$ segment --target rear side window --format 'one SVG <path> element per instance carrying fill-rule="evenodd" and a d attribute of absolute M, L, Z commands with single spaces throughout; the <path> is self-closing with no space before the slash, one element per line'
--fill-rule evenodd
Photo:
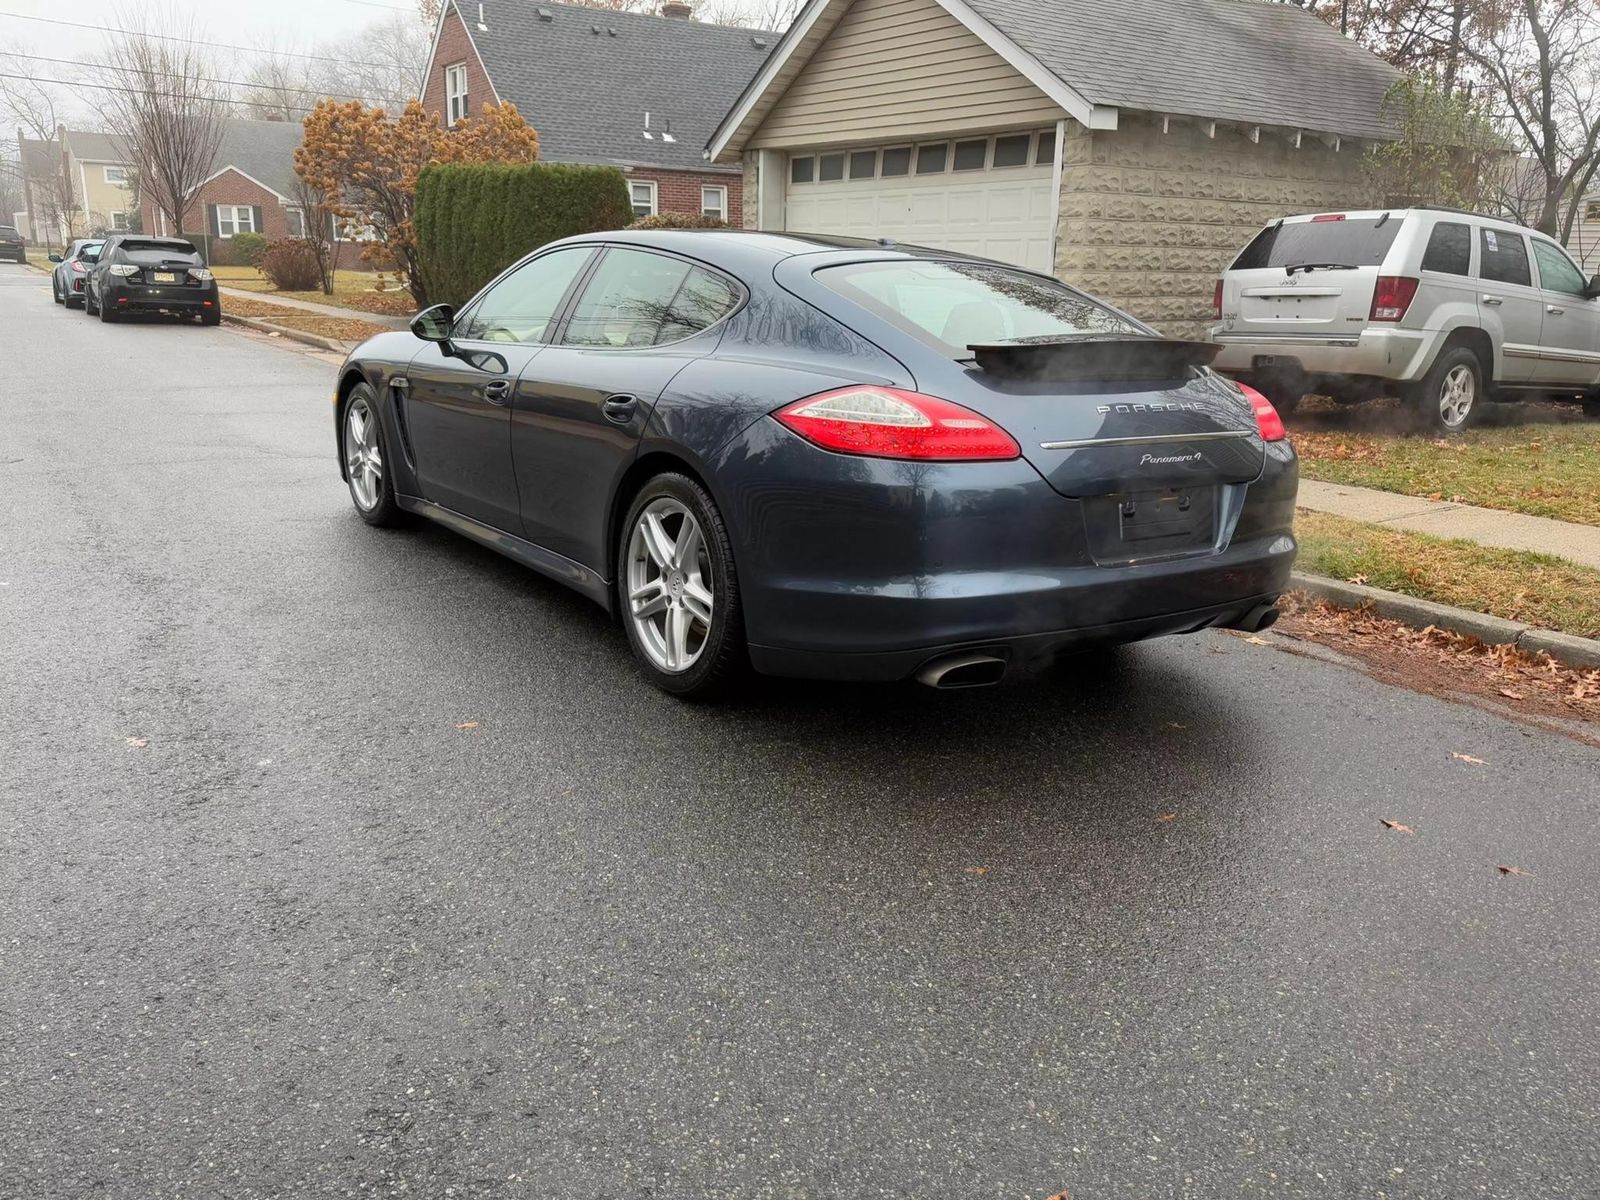
<path fill-rule="evenodd" d="M 1388 217 L 1283 222 L 1264 229 L 1240 254 L 1231 267 L 1236 270 L 1279 268 L 1312 264 L 1330 264 L 1353 267 L 1381 265 L 1400 230 L 1403 221 Z"/>
<path fill-rule="evenodd" d="M 1480 230 L 1481 252 L 1480 276 L 1483 280 L 1531 286 L 1531 272 L 1526 244 L 1521 234 L 1484 228 Z"/>
<path fill-rule="evenodd" d="M 818 270 L 814 278 L 834 291 L 858 303 L 904 331 L 930 342 L 953 359 L 970 359 L 969 345 L 1088 334 L 1137 334 L 1145 332 L 1116 313 L 1055 280 L 987 264 L 949 261 L 895 261 L 846 265 Z"/>
<path fill-rule="evenodd" d="M 1463 276 L 1470 275 L 1471 241 L 1471 228 L 1463 223 L 1441 222 L 1435 226 L 1430 236 L 1421 265 L 1422 269 Z"/>
<path fill-rule="evenodd" d="M 1587 282 L 1578 267 L 1556 245 L 1536 238 L 1533 242 L 1534 254 L 1538 262 L 1541 283 L 1544 289 L 1577 296 L 1583 296 L 1587 290 Z"/>
<path fill-rule="evenodd" d="M 709 326 L 732 310 L 738 302 L 738 293 L 730 283 L 713 273 L 674 258 L 644 251 L 612 248 L 594 272 L 573 309 L 563 341 L 572 345 L 618 348 L 645 347 L 680 340 Z"/>

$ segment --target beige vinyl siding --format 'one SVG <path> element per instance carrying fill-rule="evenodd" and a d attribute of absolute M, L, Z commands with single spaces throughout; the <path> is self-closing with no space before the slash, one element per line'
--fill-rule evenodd
<path fill-rule="evenodd" d="M 933 0 L 856 0 L 747 144 L 752 148 L 837 145 L 874 140 L 907 139 L 1051 124 L 1063 115 L 1059 107 Z"/>

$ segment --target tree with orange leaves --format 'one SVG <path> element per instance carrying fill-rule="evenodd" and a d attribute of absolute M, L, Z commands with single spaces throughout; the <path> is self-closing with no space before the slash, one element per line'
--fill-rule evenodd
<path fill-rule="evenodd" d="M 462 120 L 447 130 L 414 99 L 393 119 L 380 108 L 368 108 L 357 101 L 322 100 L 305 120 L 302 143 L 295 153 L 295 170 L 310 189 L 329 198 L 328 209 L 345 222 L 371 228 L 375 239 L 362 254 L 367 261 L 385 257 L 405 273 L 408 287 L 419 306 L 427 306 L 427 285 L 416 254 L 414 221 L 416 182 L 421 169 L 433 163 L 527 163 L 538 159 L 539 138 L 513 104 L 485 105 L 479 117 Z"/>

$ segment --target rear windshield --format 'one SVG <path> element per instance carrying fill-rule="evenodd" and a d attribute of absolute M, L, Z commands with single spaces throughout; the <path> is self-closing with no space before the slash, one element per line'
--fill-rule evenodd
<path fill-rule="evenodd" d="M 0 235 L 16 235 L 18 231 L 15 227 L 6 225 L 0 225 Z"/>
<path fill-rule="evenodd" d="M 183 262 L 198 265 L 200 261 L 198 251 L 190 242 L 176 240 L 124 239 L 118 243 L 116 248 L 129 263 Z"/>
<path fill-rule="evenodd" d="M 1147 332 L 1135 323 L 1055 280 L 990 264 L 943 261 L 895 261 L 854 264 L 818 270 L 815 277 L 830 289 L 872 311 L 904 331 L 928 341 L 954 359 L 970 359 L 970 345 L 1077 334 L 1135 334 Z"/>
<path fill-rule="evenodd" d="M 1236 270 L 1278 268 L 1310 264 L 1335 264 L 1353 267 L 1381 265 L 1403 222 L 1393 216 L 1282 223 L 1264 229 L 1241 253 L 1231 267 Z"/>
<path fill-rule="evenodd" d="M 103 248 L 104 243 L 100 242 L 91 242 L 83 245 L 78 252 L 78 257 L 81 259 L 91 261 L 97 260 Z"/>

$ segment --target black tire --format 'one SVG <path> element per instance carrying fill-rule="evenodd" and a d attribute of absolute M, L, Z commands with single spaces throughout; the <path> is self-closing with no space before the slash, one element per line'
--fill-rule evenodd
<path fill-rule="evenodd" d="M 368 524 L 379 527 L 392 527 L 404 524 L 406 515 L 396 502 L 393 489 L 391 464 L 395 461 L 388 444 L 383 422 L 378 414 L 378 403 L 370 387 L 362 382 L 351 389 L 340 409 L 338 448 L 352 502 L 359 516 Z M 363 406 L 369 416 L 378 451 L 380 467 L 371 505 L 364 503 L 356 472 L 351 465 L 351 413 Z"/>
<path fill-rule="evenodd" d="M 220 310 L 213 309 L 213 310 L 202 313 L 200 323 L 204 326 L 213 327 L 221 325 L 221 314 Z"/>
<path fill-rule="evenodd" d="M 97 310 L 93 303 L 92 292 L 86 284 L 84 294 L 84 301 L 83 308 L 86 315 L 93 316 L 97 315 Z"/>
<path fill-rule="evenodd" d="M 748 678 L 750 670 L 737 574 L 729 534 L 712 498 L 698 482 L 682 474 L 664 473 L 649 480 L 636 494 L 620 527 L 616 555 L 617 572 L 616 593 L 618 610 L 631 647 L 642 672 L 658 688 L 682 699 L 711 700 L 734 693 Z M 661 597 L 684 613 L 685 629 L 693 626 L 688 577 L 704 588 L 706 572 L 710 574 L 709 591 L 712 598 L 710 621 L 689 666 L 680 670 L 666 670 L 655 660 L 657 651 L 647 648 L 630 595 L 630 569 L 655 570 L 656 566 L 635 554 L 635 533 L 644 512 L 659 505 L 680 507 L 695 519 L 699 528 L 701 552 L 693 569 L 677 571 L 677 584 L 670 584 L 662 573 Z M 680 516 L 676 532 L 680 537 L 684 529 Z M 663 613 L 663 632 L 671 617 Z"/>
<path fill-rule="evenodd" d="M 1481 419 L 1488 402 L 1488 390 L 1485 384 L 1482 364 L 1474 351 L 1466 346 L 1449 347 L 1441 353 L 1424 379 L 1410 389 L 1405 400 L 1420 431 L 1439 436 L 1457 435 L 1471 428 Z M 1464 379 L 1469 381 L 1471 395 L 1466 398 L 1465 412 L 1460 409 L 1461 397 L 1451 392 Z"/>
<path fill-rule="evenodd" d="M 119 319 L 119 315 L 114 309 L 106 307 L 103 297 L 97 308 L 98 317 L 102 323 L 116 323 Z"/>
<path fill-rule="evenodd" d="M 60 289 L 58 282 L 52 272 L 52 297 L 54 302 L 59 305 L 65 305 L 66 301 Z"/>
<path fill-rule="evenodd" d="M 1591 420 L 1600 420 L 1600 394 L 1592 393 L 1582 398 L 1582 407 L 1584 415 Z"/>

